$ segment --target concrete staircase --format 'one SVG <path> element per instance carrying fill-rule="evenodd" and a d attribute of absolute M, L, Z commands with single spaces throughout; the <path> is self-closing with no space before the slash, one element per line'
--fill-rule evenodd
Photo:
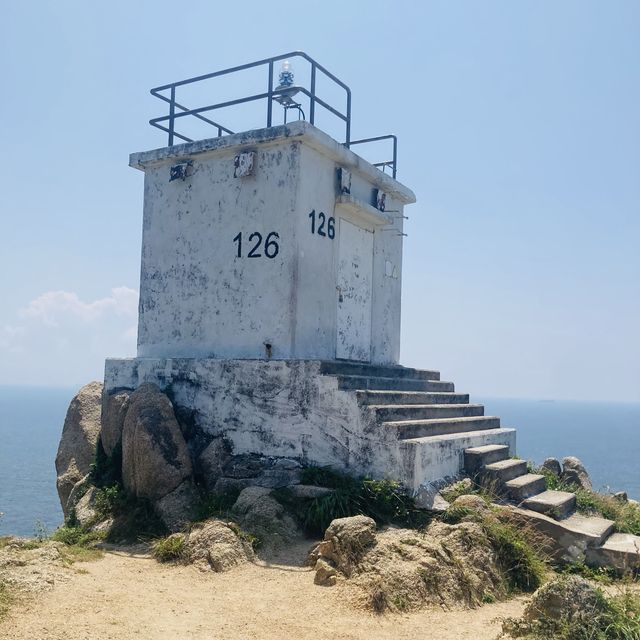
<path fill-rule="evenodd" d="M 510 458 L 510 448 L 504 445 L 486 445 L 467 449 L 464 453 L 464 464 L 466 473 L 493 493 L 499 501 L 512 504 L 516 513 L 527 520 L 530 524 L 554 541 L 552 553 L 558 561 L 582 561 L 595 566 L 613 567 L 620 570 L 640 569 L 640 536 L 614 533 L 614 522 L 594 516 L 584 516 L 576 513 L 576 497 L 573 492 L 546 490 L 544 475 L 528 473 L 526 461 Z"/>
<path fill-rule="evenodd" d="M 408 457 L 415 459 L 414 487 L 429 485 L 433 480 L 456 476 L 463 470 L 463 450 L 470 447 L 491 444 L 515 445 L 515 430 L 501 427 L 499 417 L 484 415 L 484 405 L 470 403 L 468 394 L 456 393 L 453 382 L 441 381 L 439 372 L 396 366 L 382 366 L 341 361 L 326 361 L 321 364 L 321 373 L 337 378 L 339 389 L 355 393 L 358 403 L 373 425 L 388 432 L 409 451 Z"/>
<path fill-rule="evenodd" d="M 614 523 L 603 518 L 583 516 L 575 512 L 576 496 L 569 492 L 546 490 L 544 476 L 528 472 L 526 461 L 509 457 L 515 450 L 515 429 L 501 427 L 499 417 L 484 415 L 484 406 L 469 402 L 469 395 L 456 392 L 453 383 L 441 380 L 439 372 L 396 366 L 383 366 L 341 361 L 321 362 L 321 373 L 336 378 L 339 389 L 355 394 L 358 403 L 374 428 L 389 432 L 410 451 L 414 467 L 413 488 L 434 484 L 434 480 L 458 475 L 463 472 L 490 488 L 500 502 L 511 505 L 514 511 L 553 541 L 552 554 L 561 561 L 585 560 L 592 565 L 619 568 L 640 567 L 640 536 L 614 533 Z"/>
<path fill-rule="evenodd" d="M 337 376 L 339 388 L 355 392 L 359 403 L 367 408 L 377 422 L 384 428 L 393 431 L 400 440 L 415 440 L 436 436 L 501 430 L 499 417 L 485 416 L 483 404 L 469 404 L 469 395 L 456 393 L 452 382 L 440 381 L 440 372 L 414 369 L 405 367 L 382 366 L 336 361 L 322 362 L 321 373 Z"/>

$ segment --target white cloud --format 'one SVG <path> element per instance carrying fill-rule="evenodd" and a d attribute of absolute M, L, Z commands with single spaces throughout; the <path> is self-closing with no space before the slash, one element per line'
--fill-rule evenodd
<path fill-rule="evenodd" d="M 114 287 L 108 296 L 91 300 L 82 300 L 77 293 L 62 290 L 45 292 L 32 300 L 23 308 L 6 317 L 7 324 L 0 325 L 0 384 L 32 384 L 55 385 L 76 384 L 102 378 L 105 358 L 131 356 L 136 354 L 138 292 L 128 287 Z"/>
<path fill-rule="evenodd" d="M 78 318 L 83 321 L 89 323 L 101 318 L 106 314 L 113 313 L 119 316 L 135 316 L 137 312 L 138 294 L 135 290 L 125 287 L 112 288 L 110 296 L 89 302 L 83 302 L 76 293 L 64 291 L 52 291 L 44 293 L 33 300 L 19 313 L 22 317 L 40 319 L 44 323 L 50 326 L 58 326 L 63 323 L 65 318 Z"/>

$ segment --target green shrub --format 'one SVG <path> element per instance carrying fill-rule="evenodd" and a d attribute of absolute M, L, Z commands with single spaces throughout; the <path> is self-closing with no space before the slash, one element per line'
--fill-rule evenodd
<path fill-rule="evenodd" d="M 89 546 L 104 540 L 105 536 L 105 532 L 88 531 L 79 526 L 73 527 L 64 525 L 58 528 L 52 535 L 50 539 L 64 544 L 70 546 Z"/>
<path fill-rule="evenodd" d="M 507 511 L 500 510 L 483 513 L 460 506 L 451 506 L 438 517 L 443 522 L 454 525 L 465 519 L 472 520 L 480 525 L 495 552 L 498 564 L 505 578 L 508 592 L 531 592 L 538 588 L 544 580 L 547 569 L 541 541 L 538 534 L 531 528 L 514 519 Z"/>
<path fill-rule="evenodd" d="M 615 530 L 620 533 L 627 533 L 636 535 L 640 535 L 640 506 L 619 500 L 610 495 L 601 494 L 596 492 L 582 489 L 575 490 L 577 502 L 576 506 L 578 511 L 581 513 L 589 515 L 595 514 L 614 521 L 615 525 Z"/>
<path fill-rule="evenodd" d="M 99 488 L 96 492 L 94 500 L 94 508 L 99 518 L 103 520 L 121 513 L 126 508 L 128 501 L 126 493 L 123 487 L 119 484 L 115 484 L 111 486 Z"/>
<path fill-rule="evenodd" d="M 601 592 L 598 606 L 586 615 L 572 615 L 570 611 L 556 619 L 543 615 L 534 621 L 507 619 L 503 623 L 503 630 L 509 637 L 536 640 L 638 640 L 640 636 L 640 595 L 636 592 L 626 590 L 619 594 L 609 597 Z"/>
<path fill-rule="evenodd" d="M 160 538 L 153 542 L 152 547 L 152 554 L 155 559 L 161 562 L 178 562 L 182 560 L 184 556 L 185 546 L 185 537 L 181 534 L 175 534 Z"/>
<path fill-rule="evenodd" d="M 494 515 L 489 515 L 483 518 L 480 523 L 496 554 L 498 563 L 506 579 L 509 592 L 531 592 L 536 590 L 544 581 L 547 569 L 541 543 L 538 534 L 532 529 L 515 520 L 506 512 L 500 511 Z"/>
<path fill-rule="evenodd" d="M 611 567 L 591 567 L 586 565 L 584 561 L 573 561 L 575 562 L 565 563 L 557 567 L 556 570 L 560 575 L 578 575 L 586 579 L 608 585 L 613 583 L 616 579 L 625 578 L 617 570 Z"/>
<path fill-rule="evenodd" d="M 460 523 L 463 519 L 471 516 L 474 512 L 469 509 L 465 507 L 459 506 L 450 506 L 446 511 L 441 514 L 439 519 L 444 523 L 453 525 Z"/>
<path fill-rule="evenodd" d="M 393 524 L 412 527 L 423 526 L 432 518 L 431 514 L 416 507 L 412 498 L 405 493 L 399 483 L 391 480 L 374 480 L 366 478 L 355 478 L 326 467 L 309 467 L 303 470 L 301 483 L 325 487 L 333 490 L 331 494 L 313 499 L 297 499 L 287 489 L 275 490 L 274 495 L 299 521 L 305 531 L 311 535 L 322 535 L 333 519 L 357 515 L 365 515 L 373 518 L 379 524 Z"/>

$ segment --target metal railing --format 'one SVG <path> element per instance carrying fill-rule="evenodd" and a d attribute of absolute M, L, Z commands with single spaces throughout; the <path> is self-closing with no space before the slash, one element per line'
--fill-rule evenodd
<path fill-rule="evenodd" d="M 397 168 L 397 144 L 398 146 L 397 136 L 391 134 L 368 138 L 352 141 L 347 146 L 351 147 L 355 145 L 381 141 L 389 139 L 393 141 L 392 150 L 392 159 L 387 161 L 373 163 L 373 166 L 380 168 L 384 173 L 388 166 L 391 170 L 394 179 L 396 178 Z"/>
<path fill-rule="evenodd" d="M 287 110 L 295 107 L 305 120 L 305 115 L 300 104 L 292 100 L 290 96 L 300 94 L 306 95 L 309 101 L 308 119 L 311 125 L 315 124 L 317 107 L 321 107 L 344 122 L 345 130 L 344 143 L 345 147 L 388 139 L 393 139 L 393 159 L 373 164 L 383 171 L 389 167 L 395 179 L 397 170 L 397 138 L 391 135 L 351 141 L 351 92 L 348 86 L 303 51 L 294 51 L 254 62 L 168 84 L 151 89 L 151 94 L 170 105 L 168 114 L 149 120 L 150 124 L 168 134 L 168 146 L 174 146 L 176 138 L 186 142 L 193 142 L 193 139 L 178 131 L 176 126 L 183 118 L 192 117 L 214 128 L 218 137 L 235 132 L 203 114 L 237 105 L 266 100 L 266 127 L 273 127 L 273 103 L 278 101 L 285 109 L 285 124 Z M 191 109 L 177 100 L 177 90 L 181 87 L 258 67 L 266 67 L 267 74 L 266 91 L 240 98 L 207 105 Z M 276 62 L 300 58 L 310 64 L 310 79 L 309 88 L 300 85 L 274 86 L 274 66 Z M 323 75 L 345 92 L 345 101 L 344 112 L 333 106 L 318 96 L 316 90 L 319 74 Z"/>

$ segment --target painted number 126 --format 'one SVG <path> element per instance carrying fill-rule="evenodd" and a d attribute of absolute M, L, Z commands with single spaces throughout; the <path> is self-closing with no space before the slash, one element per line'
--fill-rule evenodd
<path fill-rule="evenodd" d="M 280 237 L 278 233 L 274 231 L 267 235 L 263 244 L 263 235 L 257 231 L 250 234 L 248 238 L 249 250 L 245 257 L 252 258 L 259 258 L 264 256 L 270 259 L 275 258 L 279 252 L 279 245 L 277 241 Z M 240 258 L 244 256 L 243 247 L 243 236 L 241 231 L 233 238 L 233 242 L 237 243 L 237 257 Z"/>
<path fill-rule="evenodd" d="M 309 217 L 311 220 L 311 233 L 328 238 L 333 240 L 335 237 L 335 219 L 332 217 L 327 218 L 324 212 L 319 212 L 317 215 L 315 210 L 313 210 L 309 213 Z M 318 223 L 316 228 L 316 219 Z M 325 223 L 326 225 L 326 232 L 325 229 Z"/>

